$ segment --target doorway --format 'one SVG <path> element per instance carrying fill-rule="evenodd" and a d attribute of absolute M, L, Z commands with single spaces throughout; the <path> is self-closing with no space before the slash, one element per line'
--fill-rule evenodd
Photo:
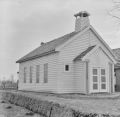
<path fill-rule="evenodd" d="M 95 67 L 92 69 L 92 92 L 107 92 L 107 76 L 106 69 L 105 68 Z"/>

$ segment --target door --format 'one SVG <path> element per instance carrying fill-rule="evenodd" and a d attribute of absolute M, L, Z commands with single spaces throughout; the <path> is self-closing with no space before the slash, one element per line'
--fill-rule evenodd
<path fill-rule="evenodd" d="M 107 92 L 107 76 L 106 78 L 107 74 L 106 76 L 106 70 L 104 68 L 100 68 L 100 90 L 99 88 L 100 92 Z"/>
<path fill-rule="evenodd" d="M 106 75 L 107 77 L 106 72 L 105 68 L 101 68 L 97 67 L 99 68 L 93 68 L 92 71 L 92 92 L 107 92 L 107 78 Z"/>
<path fill-rule="evenodd" d="M 92 88 L 93 92 L 99 92 L 99 69 L 97 68 L 93 68 L 92 71 Z"/>

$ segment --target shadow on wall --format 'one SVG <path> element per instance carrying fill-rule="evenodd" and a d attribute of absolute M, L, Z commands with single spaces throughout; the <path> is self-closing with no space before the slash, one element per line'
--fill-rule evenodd
<path fill-rule="evenodd" d="M 115 90 L 116 92 L 120 92 L 120 68 L 116 69 L 115 68 L 115 73 L 116 81 Z"/>

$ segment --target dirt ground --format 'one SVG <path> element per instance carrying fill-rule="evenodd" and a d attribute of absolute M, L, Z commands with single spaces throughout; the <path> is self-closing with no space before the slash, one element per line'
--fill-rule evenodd
<path fill-rule="evenodd" d="M 2 93 L 0 91 L 0 117 L 43 117 L 37 114 L 31 115 L 26 115 L 26 113 L 30 113 L 30 111 L 21 107 L 10 104 L 4 103 L 2 103 L 1 96 Z"/>

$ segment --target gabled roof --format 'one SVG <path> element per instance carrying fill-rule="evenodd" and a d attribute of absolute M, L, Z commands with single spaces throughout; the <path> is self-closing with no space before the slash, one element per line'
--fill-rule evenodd
<path fill-rule="evenodd" d="M 64 43 L 74 36 L 78 33 L 80 32 L 74 32 L 76 31 L 72 32 L 63 36 L 53 40 L 42 45 L 34 50 L 23 57 L 17 61 L 15 62 L 18 63 L 19 63 L 30 60 L 40 57 L 50 54 L 56 52 L 55 49 L 57 47 Z"/>
<path fill-rule="evenodd" d="M 96 45 L 92 46 L 89 47 L 79 55 L 74 59 L 74 61 L 78 60 L 82 60 L 82 58 L 90 52 L 95 46 Z"/>
<path fill-rule="evenodd" d="M 90 29 L 96 36 L 99 40 L 106 48 L 110 53 L 112 55 L 112 59 L 115 64 L 117 62 L 113 52 L 109 46 L 108 45 L 96 31 L 90 24 L 89 26 L 84 29 L 85 30 L 80 31 L 80 33 L 79 33 L 69 40 L 67 41 L 55 50 L 59 51 L 65 46 L 71 42 L 77 37 L 83 34 L 88 30 Z"/>
<path fill-rule="evenodd" d="M 18 63 L 19 63 L 34 59 L 40 57 L 53 53 L 58 52 L 56 51 L 60 51 L 60 49 L 69 43 L 75 38 L 80 35 L 84 33 L 88 30 L 90 29 L 95 33 L 98 38 L 105 46 L 111 54 L 113 58 L 115 64 L 116 62 L 115 57 L 112 51 L 108 45 L 106 43 L 95 30 L 91 25 L 89 26 L 83 30 L 78 32 L 74 32 L 76 31 L 70 33 L 58 38 L 44 44 L 34 50 L 23 57 L 17 61 L 15 62 Z M 89 49 L 91 49 L 90 47 L 88 50 L 85 51 L 90 51 Z"/>

